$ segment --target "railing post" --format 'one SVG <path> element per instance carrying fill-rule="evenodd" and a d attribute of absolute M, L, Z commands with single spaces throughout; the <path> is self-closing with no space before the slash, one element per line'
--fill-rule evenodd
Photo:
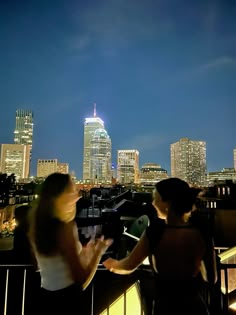
<path fill-rule="evenodd" d="M 94 283 L 92 283 L 91 294 L 91 315 L 95 314 L 94 313 Z"/>
<path fill-rule="evenodd" d="M 124 292 L 124 315 L 126 315 L 126 289 Z"/>
<path fill-rule="evenodd" d="M 26 269 L 24 269 L 24 274 L 23 283 L 22 302 L 22 315 L 24 315 L 25 307 L 25 294 L 26 280 Z"/>
<path fill-rule="evenodd" d="M 9 273 L 9 269 L 7 269 L 6 276 L 6 281 L 5 292 L 4 307 L 4 315 L 8 314 L 7 313 L 7 306 L 8 290 L 8 285 Z"/>
<path fill-rule="evenodd" d="M 228 288 L 228 268 L 224 268 L 225 284 L 225 301 L 226 301 L 225 305 L 226 303 L 225 308 L 225 314 L 228 314 L 229 303 Z"/>

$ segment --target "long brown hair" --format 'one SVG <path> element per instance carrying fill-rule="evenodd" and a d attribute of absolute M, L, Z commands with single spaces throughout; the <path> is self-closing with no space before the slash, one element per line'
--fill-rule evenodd
<path fill-rule="evenodd" d="M 48 176 L 42 185 L 40 194 L 38 202 L 34 212 L 33 227 L 32 225 L 31 235 L 30 235 L 32 239 L 37 251 L 42 254 L 47 255 L 51 255 L 57 252 L 58 245 L 57 236 L 58 230 L 60 225 L 65 224 L 55 217 L 55 200 L 64 192 L 70 181 L 70 175 L 56 172 Z"/>

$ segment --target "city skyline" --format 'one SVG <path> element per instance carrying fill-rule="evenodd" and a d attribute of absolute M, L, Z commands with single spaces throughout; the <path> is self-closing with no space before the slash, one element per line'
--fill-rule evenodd
<path fill-rule="evenodd" d="M 0 143 L 14 143 L 15 113 L 17 109 L 31 109 L 34 113 L 34 129 L 32 155 L 32 175 L 36 174 L 37 159 L 58 159 L 69 164 L 70 168 L 78 178 L 82 178 L 83 160 L 83 126 L 85 118 L 93 116 L 93 104 L 97 103 L 97 116 L 103 120 L 112 142 L 112 163 L 117 164 L 117 150 L 136 149 L 140 154 L 140 167 L 146 163 L 158 163 L 170 173 L 170 145 L 182 138 L 206 142 L 207 171 L 218 171 L 225 167 L 233 167 L 233 150 L 236 146 L 235 138 L 236 130 L 233 120 L 236 114 L 236 55 L 235 22 L 236 4 L 231 1 L 178 1 L 178 5 L 171 1 L 166 0 L 154 1 L 111 1 L 104 0 L 98 3 L 85 3 L 81 1 L 58 1 L 56 7 L 49 3 L 33 3 L 26 1 L 14 2 L 1 1 L 0 8 L 2 15 L 0 22 L 0 35 L 2 39 L 2 48 L 0 52 L 1 88 Z"/>

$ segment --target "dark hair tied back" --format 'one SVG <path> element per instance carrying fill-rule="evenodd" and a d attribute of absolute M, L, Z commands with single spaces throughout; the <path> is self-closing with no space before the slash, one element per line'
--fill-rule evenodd
<path fill-rule="evenodd" d="M 189 212 L 192 208 L 192 207 L 196 200 L 197 195 L 198 195 L 201 190 L 191 187 L 189 187 L 188 183 L 178 178 L 168 178 L 170 179 L 163 180 L 157 183 L 156 185 L 156 189 L 159 193 L 160 194 L 163 201 L 170 202 L 173 210 L 180 215 L 184 213 Z"/>

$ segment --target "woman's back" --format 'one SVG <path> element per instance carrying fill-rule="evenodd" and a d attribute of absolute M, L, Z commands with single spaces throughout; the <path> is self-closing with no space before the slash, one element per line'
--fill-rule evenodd
<path fill-rule="evenodd" d="M 157 211 L 157 217 L 152 219 L 149 225 L 137 244 L 128 256 L 120 260 L 109 258 L 103 263 L 106 268 L 115 273 L 124 274 L 128 274 L 134 271 L 143 261 L 149 255 L 154 271 L 156 288 L 154 295 L 154 314 L 163 315 L 181 314 L 184 315 L 204 315 L 208 314 L 207 307 L 202 298 L 201 293 L 201 284 L 203 279 L 211 283 L 215 283 L 217 278 L 214 247 L 214 243 L 210 233 L 209 225 L 202 221 L 201 216 L 192 213 L 196 211 L 195 202 L 200 190 L 189 186 L 188 183 L 178 178 L 169 178 L 156 183 L 153 193 L 153 205 Z M 205 262 L 205 268 L 202 268 L 202 262 Z M 203 269 L 206 273 L 201 273 Z"/>
<path fill-rule="evenodd" d="M 152 263 L 156 280 L 155 285 L 156 290 L 155 295 L 155 301 L 154 314 L 168 315 L 176 313 L 196 315 L 204 315 L 208 314 L 206 306 L 202 299 L 200 293 L 202 289 L 203 280 L 200 271 L 201 263 L 206 252 L 206 244 L 202 232 L 196 227 L 190 224 L 178 225 L 177 226 L 164 224 L 157 221 L 157 224 L 147 230 L 147 236 L 149 240 L 152 254 Z"/>
<path fill-rule="evenodd" d="M 163 233 L 160 239 L 153 250 L 153 254 L 155 258 L 156 269 L 161 275 L 179 279 L 183 279 L 195 276 L 199 273 L 201 262 L 203 258 L 206 248 L 204 240 L 199 230 L 190 225 L 176 226 L 169 226 L 167 225 L 164 229 Z"/>

